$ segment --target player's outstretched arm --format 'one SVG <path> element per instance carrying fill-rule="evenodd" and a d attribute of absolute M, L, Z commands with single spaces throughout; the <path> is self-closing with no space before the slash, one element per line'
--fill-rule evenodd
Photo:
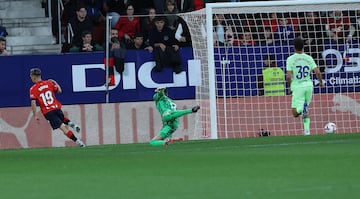
<path fill-rule="evenodd" d="M 321 70 L 320 72 L 319 68 L 315 68 L 314 71 L 319 81 L 319 83 L 320 87 L 324 87 L 323 80 L 322 79 Z"/>
<path fill-rule="evenodd" d="M 287 71 L 286 76 L 287 83 L 288 85 L 290 95 L 291 93 L 291 89 L 292 75 L 292 71 Z"/>

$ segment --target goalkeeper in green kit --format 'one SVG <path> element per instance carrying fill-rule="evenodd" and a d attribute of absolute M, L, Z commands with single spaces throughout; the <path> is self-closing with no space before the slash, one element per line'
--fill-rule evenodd
<path fill-rule="evenodd" d="M 311 77 L 312 71 L 314 71 L 319 81 L 319 84 L 322 88 L 324 85 L 322 79 L 321 73 L 315 62 L 313 58 L 303 52 L 304 42 L 300 37 L 294 39 L 294 47 L 295 53 L 286 59 L 286 76 L 289 87 L 290 86 L 292 97 L 292 101 L 291 105 L 292 109 L 292 113 L 294 117 L 303 116 L 304 131 L 304 135 L 310 135 L 310 120 L 309 116 L 308 107 L 311 101 L 313 93 L 313 83 Z"/>
<path fill-rule="evenodd" d="M 168 93 L 167 88 L 161 87 L 156 89 L 153 98 L 155 102 L 156 107 L 160 114 L 162 119 L 163 126 L 158 135 L 153 138 L 150 142 L 150 145 L 155 146 L 165 146 L 170 144 L 174 141 L 182 140 L 180 139 L 171 139 L 172 135 L 178 127 L 178 118 L 187 114 L 196 113 L 200 108 L 200 106 L 195 106 L 191 109 L 180 110 L 176 110 L 176 104 L 172 99 L 168 97 Z"/>

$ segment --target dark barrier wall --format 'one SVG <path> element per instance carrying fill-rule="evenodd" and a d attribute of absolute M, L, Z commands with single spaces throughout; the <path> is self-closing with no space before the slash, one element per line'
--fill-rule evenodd
<path fill-rule="evenodd" d="M 56 79 L 63 88 L 63 94 L 57 96 L 63 104 L 75 104 L 102 103 L 106 102 L 105 93 L 105 86 L 104 53 L 84 53 L 82 54 L 44 55 L 0 57 L 1 76 L 0 80 L 1 90 L 0 107 L 29 106 L 29 89 L 32 85 L 29 75 L 29 68 L 38 67 L 43 70 L 43 79 Z M 168 86 L 170 94 L 176 99 L 195 99 L 195 86 L 201 85 L 201 65 L 200 60 L 193 60 L 192 48 L 185 48 L 180 51 L 183 63 L 183 72 L 177 75 L 173 73 L 171 68 L 165 68 L 160 74 L 151 70 L 155 65 L 151 54 L 146 51 L 129 51 L 126 60 L 125 70 L 123 74 L 115 73 L 115 86 L 110 86 L 109 98 L 111 102 L 151 101 L 155 87 Z M 236 47 L 215 49 L 215 64 L 217 83 L 217 93 L 221 98 L 224 84 L 227 91 L 226 96 L 237 97 L 258 95 L 257 80 L 262 71 L 264 57 L 269 54 L 275 54 L 277 61 L 277 66 L 285 70 L 285 59 L 294 52 L 290 46 L 258 46 Z M 359 56 L 360 50 L 357 44 L 348 45 L 342 44 L 326 44 L 322 53 L 325 59 L 326 72 L 323 76 L 326 82 L 326 88 L 320 89 L 315 85 L 315 93 L 332 93 L 360 91 L 360 60 Z M 226 84 L 221 83 L 225 76 Z M 314 79 L 314 85 L 319 83 Z"/>
<path fill-rule="evenodd" d="M 274 55 L 276 58 L 276 65 L 286 72 L 286 60 L 289 55 L 293 54 L 293 48 L 288 46 L 278 46 L 256 46 L 219 48 L 215 49 L 215 59 L 218 94 L 219 96 L 223 96 L 223 89 L 224 85 L 226 89 L 226 96 L 254 96 L 258 95 L 257 77 L 261 75 L 264 67 L 264 60 L 267 55 Z M 321 51 L 319 55 L 325 57 L 324 63 L 321 67 L 326 70 L 323 73 L 323 79 L 325 80 L 326 88 L 319 89 L 318 85 L 319 83 L 314 74 L 313 76 L 315 88 L 314 93 L 332 93 L 360 91 L 360 57 L 359 59 L 360 50 L 358 44 L 324 44 L 322 53 Z M 226 83 L 221 83 L 224 78 Z"/>
<path fill-rule="evenodd" d="M 106 102 L 105 91 L 105 80 L 104 53 L 84 53 L 80 54 L 49 55 L 17 56 L 0 57 L 0 62 L 2 73 L 2 78 L 0 78 L 1 90 L 0 107 L 30 106 L 29 93 L 29 89 L 33 84 L 29 76 L 29 71 L 31 67 L 41 67 L 43 79 L 55 79 L 62 87 L 63 93 L 58 96 L 59 100 L 64 104 L 102 103 Z M 200 62 L 192 59 L 192 49 L 182 49 L 181 52 L 183 60 L 183 72 L 177 75 L 173 73 L 171 68 L 164 68 L 163 72 L 158 72 L 151 71 L 155 64 L 152 60 L 152 54 L 146 51 L 129 51 L 125 67 L 125 72 L 121 75 L 115 71 L 115 86 L 111 86 L 109 96 L 111 102 L 151 101 L 155 88 L 161 86 L 171 87 L 168 92 L 176 99 L 194 99 L 195 93 L 195 85 L 200 85 Z"/>

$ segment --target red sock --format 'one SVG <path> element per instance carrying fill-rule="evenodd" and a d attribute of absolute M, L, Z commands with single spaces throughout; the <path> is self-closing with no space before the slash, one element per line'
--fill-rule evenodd
<path fill-rule="evenodd" d="M 70 129 L 66 134 L 66 136 L 75 142 L 77 139 L 74 135 L 72 131 Z"/>
<path fill-rule="evenodd" d="M 67 126 L 70 120 L 66 117 L 65 116 L 63 121 Z"/>

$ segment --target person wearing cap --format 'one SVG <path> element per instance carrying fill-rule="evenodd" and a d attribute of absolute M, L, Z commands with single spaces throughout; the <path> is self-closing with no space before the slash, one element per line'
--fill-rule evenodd
<path fill-rule="evenodd" d="M 54 130 L 59 128 L 68 138 L 74 141 L 77 145 L 81 147 L 85 147 L 85 144 L 78 138 L 77 138 L 69 128 L 69 126 L 73 128 L 76 132 L 80 132 L 80 127 L 65 117 L 61 109 L 62 105 L 57 99 L 55 95 L 55 92 L 59 93 L 63 92 L 60 86 L 56 81 L 51 79 L 47 80 L 42 80 L 41 75 L 41 70 L 38 68 L 32 68 L 30 71 L 30 77 L 34 85 L 30 88 L 30 92 L 31 106 L 34 118 L 38 121 L 39 119 L 36 114 L 37 105 L 35 104 L 38 103 L 39 104 L 41 111 L 44 116 L 49 122 L 51 126 Z"/>
<path fill-rule="evenodd" d="M 156 63 L 155 70 L 160 73 L 164 66 L 171 66 L 176 74 L 182 73 L 181 62 L 181 58 L 179 54 L 179 46 L 176 39 L 175 40 L 175 35 L 173 31 L 165 25 L 165 18 L 159 16 L 155 18 L 155 28 L 149 32 L 149 45 L 153 47 L 154 51 L 154 58 Z"/>

